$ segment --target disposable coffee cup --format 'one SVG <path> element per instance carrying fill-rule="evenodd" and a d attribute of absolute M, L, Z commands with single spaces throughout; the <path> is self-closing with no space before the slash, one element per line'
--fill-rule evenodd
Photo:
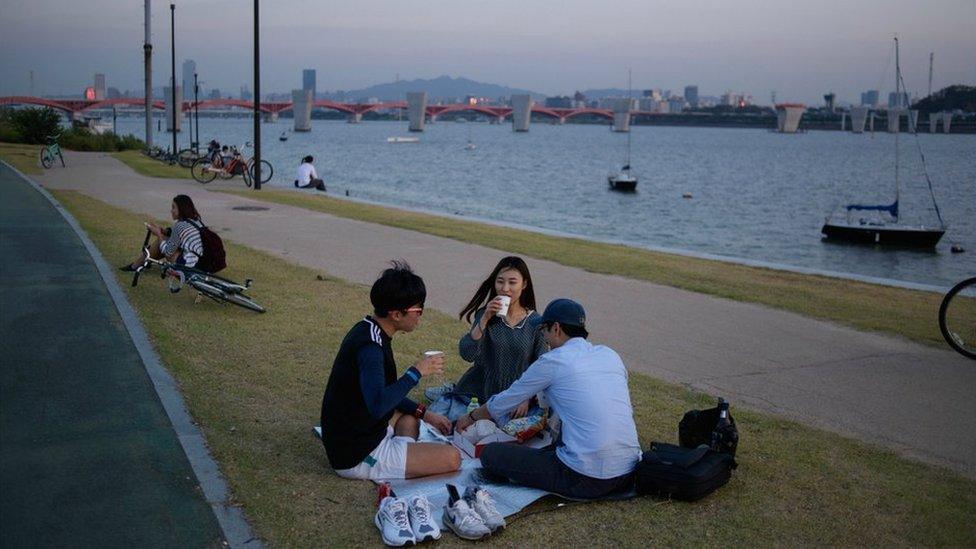
<path fill-rule="evenodd" d="M 444 355 L 444 351 L 433 350 L 429 350 L 424 352 L 424 356 L 427 357 L 432 357 L 440 355 Z"/>
<path fill-rule="evenodd" d="M 501 307 L 496 315 L 503 316 L 507 315 L 507 314 L 511 300 L 510 296 L 498 296 L 497 299 L 501 302 Z"/>

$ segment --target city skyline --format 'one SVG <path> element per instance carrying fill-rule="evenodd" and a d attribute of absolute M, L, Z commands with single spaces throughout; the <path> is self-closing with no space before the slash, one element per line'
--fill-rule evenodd
<path fill-rule="evenodd" d="M 861 93 L 875 88 L 885 93 L 892 85 L 891 36 L 901 29 L 903 70 L 909 90 L 922 97 L 927 90 L 928 55 L 935 51 L 934 90 L 953 84 L 976 84 L 975 40 L 969 34 L 976 12 L 973 2 L 944 0 L 937 9 L 921 2 L 863 1 L 850 5 L 830 1 L 807 7 L 780 7 L 757 0 L 740 2 L 734 11 L 714 0 L 661 10 L 626 0 L 596 11 L 577 1 L 557 9 L 537 4 L 495 3 L 490 8 L 432 4 L 421 9 L 375 0 L 366 5 L 346 3 L 330 6 L 328 16 L 307 12 L 296 1 L 262 7 L 262 91 L 285 93 L 302 86 L 302 69 L 316 69 L 318 92 L 362 88 L 373 84 L 448 74 L 553 95 L 567 95 L 586 88 L 625 88 L 627 67 L 633 68 L 634 89 L 665 88 L 680 94 L 686 85 L 698 85 L 700 95 L 719 95 L 729 90 L 746 93 L 765 104 L 774 90 L 778 100 L 821 104 L 823 93 L 834 91 L 839 102 L 857 103 Z M 105 74 L 108 86 L 121 90 L 142 88 L 142 3 L 102 0 L 62 6 L 51 0 L 22 5 L 0 0 L 0 95 L 27 94 L 32 69 L 36 95 L 81 93 L 95 72 Z M 232 91 L 251 84 L 252 12 L 236 3 L 221 0 L 214 2 L 193 1 L 177 3 L 177 78 L 182 60 L 195 59 L 202 87 Z M 162 85 L 169 80 L 169 3 L 153 2 L 154 86 Z M 510 13 L 523 13 L 525 17 L 509 22 Z M 618 32 L 614 40 L 607 39 L 607 28 Z M 476 25 L 468 22 L 477 13 L 483 14 Z M 647 19 L 626 15 L 647 12 Z M 554 23 L 541 24 L 548 16 Z"/>

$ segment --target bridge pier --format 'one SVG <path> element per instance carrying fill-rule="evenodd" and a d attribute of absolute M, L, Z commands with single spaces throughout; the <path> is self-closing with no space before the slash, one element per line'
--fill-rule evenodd
<path fill-rule="evenodd" d="M 357 124 L 361 122 L 362 118 L 362 113 L 349 113 L 347 116 L 347 123 L 353 124 Z"/>
<path fill-rule="evenodd" d="M 311 128 L 310 120 L 313 101 L 311 89 L 292 89 L 293 113 L 293 131 L 298 132 L 309 132 Z"/>
<path fill-rule="evenodd" d="M 277 122 L 279 118 L 279 114 L 276 112 L 262 112 L 262 120 L 267 123 L 272 123 Z"/>
<path fill-rule="evenodd" d="M 175 117 L 175 128 L 173 127 L 174 121 L 173 111 L 174 107 L 172 99 L 173 99 L 172 87 L 164 87 L 166 132 L 180 132 L 183 117 L 182 108 L 182 87 L 178 85 L 175 88 L 176 100 L 180 110 Z"/>
<path fill-rule="evenodd" d="M 929 128 L 929 134 L 933 134 L 937 132 L 937 127 L 938 119 L 934 113 L 930 113 L 928 118 Z"/>
<path fill-rule="evenodd" d="M 917 133 L 917 127 L 919 115 L 919 111 L 912 109 L 908 111 L 908 129 L 910 133 Z"/>
<path fill-rule="evenodd" d="M 874 131 L 875 115 L 876 115 L 875 111 L 870 111 L 868 120 L 869 126 L 869 130 L 872 134 Z"/>
<path fill-rule="evenodd" d="M 952 117 L 952 112 L 944 112 L 942 113 L 943 131 L 946 135 L 950 133 L 950 129 Z"/>
<path fill-rule="evenodd" d="M 531 110 L 533 105 L 533 101 L 530 95 L 526 94 L 515 94 L 511 96 L 511 101 L 513 109 L 512 116 L 513 132 L 528 132 L 531 118 Z"/>
<path fill-rule="evenodd" d="M 859 106 L 859 107 L 851 107 L 851 132 L 857 134 L 863 133 L 868 114 L 868 107 Z"/>
<path fill-rule="evenodd" d="M 407 105 L 409 124 L 408 130 L 412 132 L 421 132 L 424 130 L 427 102 L 427 92 L 407 92 Z"/>
<path fill-rule="evenodd" d="M 560 117 L 554 120 L 556 120 L 556 125 L 565 125 L 566 121 L 566 118 L 564 117 Z"/>
<path fill-rule="evenodd" d="M 846 117 L 847 113 L 842 111 L 841 116 L 840 127 L 840 131 L 844 131 L 845 130 L 846 122 Z"/>
<path fill-rule="evenodd" d="M 614 132 L 626 133 L 630 131 L 632 101 L 628 98 L 624 99 L 618 99 L 613 102 L 613 124 L 612 128 Z"/>
<path fill-rule="evenodd" d="M 776 105 L 777 119 L 777 128 L 780 133 L 796 133 L 803 114 L 806 110 L 804 106 L 791 104 Z"/>
<path fill-rule="evenodd" d="M 887 112 L 887 133 L 900 133 L 900 120 L 903 113 L 903 109 L 890 108 Z"/>
<path fill-rule="evenodd" d="M 489 118 L 489 123 L 492 124 L 498 124 L 498 125 L 502 124 L 504 120 L 504 116 L 495 116 Z"/>

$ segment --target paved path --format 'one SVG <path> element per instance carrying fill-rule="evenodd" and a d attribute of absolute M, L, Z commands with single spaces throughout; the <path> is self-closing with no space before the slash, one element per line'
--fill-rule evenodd
<path fill-rule="evenodd" d="M 90 256 L 71 227 L 46 198 L 4 166 L 0 165 L 0 318 L 0 518 L 0 546 L 185 547 L 219 546 L 223 536 L 145 369 L 143 362 Z"/>
<path fill-rule="evenodd" d="M 744 405 L 888 447 L 900 454 L 943 465 L 976 479 L 976 443 L 971 418 L 976 406 L 976 364 L 949 351 L 918 345 L 899 338 L 867 333 L 752 304 L 741 303 L 620 277 L 592 273 L 546 261 L 530 260 L 540 307 L 555 297 L 569 296 L 586 306 L 593 339 L 617 349 L 630 369 L 729 398 L 736 405 Z M 143 178 L 107 155 L 70 153 L 68 169 L 53 169 L 37 180 L 53 188 L 75 189 L 114 205 L 166 219 L 172 196 L 182 192 L 192 196 L 207 222 L 229 239 L 355 282 L 370 284 L 390 258 L 405 257 L 426 280 L 430 297 L 427 305 L 455 315 L 504 252 L 423 234 L 212 192 L 194 182 Z M 243 205 L 269 206 L 267 211 L 244 212 L 231 209 Z"/>

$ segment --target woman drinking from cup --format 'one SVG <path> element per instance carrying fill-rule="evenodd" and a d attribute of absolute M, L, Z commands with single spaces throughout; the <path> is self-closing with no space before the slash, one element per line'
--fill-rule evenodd
<path fill-rule="evenodd" d="M 459 317 L 473 323 L 471 328 L 459 341 L 459 354 L 466 361 L 473 363 L 472 367 L 462 376 L 454 389 L 455 393 L 475 396 L 483 403 L 492 396 L 508 388 L 548 347 L 542 333 L 536 329 L 541 318 L 535 310 L 536 306 L 533 285 L 527 265 L 521 257 L 509 256 L 502 259 L 480 286 L 470 301 L 460 313 Z M 522 417 L 527 413 L 531 401 L 525 401 L 513 412 L 512 418 Z"/>

